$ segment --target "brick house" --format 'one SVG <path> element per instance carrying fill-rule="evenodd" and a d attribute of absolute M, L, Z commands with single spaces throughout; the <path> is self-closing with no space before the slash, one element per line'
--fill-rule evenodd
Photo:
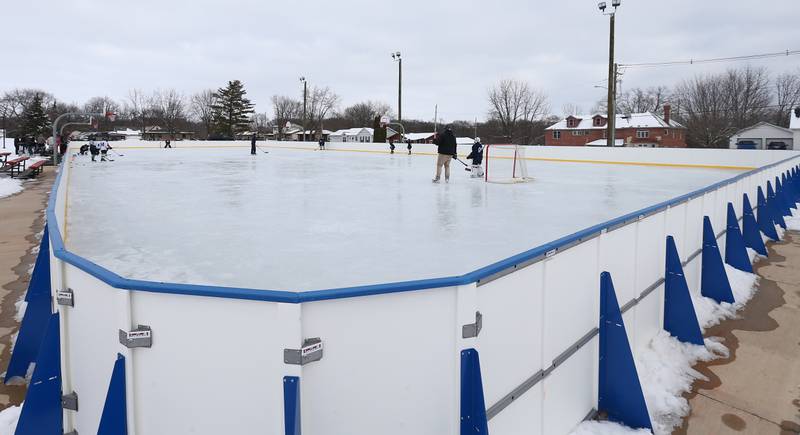
<path fill-rule="evenodd" d="M 664 105 L 664 118 L 650 112 L 616 115 L 616 121 L 615 146 L 658 147 L 686 147 L 686 128 L 670 118 L 672 108 L 668 105 Z M 545 140 L 545 145 L 552 146 L 607 146 L 607 117 L 601 114 L 569 116 L 546 129 Z"/>

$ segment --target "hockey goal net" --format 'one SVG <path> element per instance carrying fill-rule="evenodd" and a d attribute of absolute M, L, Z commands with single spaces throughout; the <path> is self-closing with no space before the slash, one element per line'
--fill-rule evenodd
<path fill-rule="evenodd" d="M 484 173 L 485 182 L 506 184 L 517 183 L 522 183 L 532 181 L 532 177 L 529 176 L 525 154 L 525 146 L 519 145 L 493 144 L 495 145 L 485 145 L 485 157 L 484 161 L 485 167 Z"/>

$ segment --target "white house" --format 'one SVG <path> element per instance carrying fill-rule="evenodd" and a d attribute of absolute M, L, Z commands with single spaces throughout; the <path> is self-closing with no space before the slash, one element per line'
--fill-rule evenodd
<path fill-rule="evenodd" d="M 335 131 L 329 135 L 330 142 L 350 142 L 369 143 L 373 142 L 373 138 L 374 130 L 371 128 L 352 128 Z"/>
<path fill-rule="evenodd" d="M 796 130 L 797 132 L 765 122 L 759 122 L 753 126 L 740 130 L 731 137 L 729 143 L 730 148 L 749 149 L 794 149 L 794 143 L 800 144 L 800 142 L 795 142 L 795 138 L 800 130 Z M 792 121 L 800 125 L 800 121 L 797 121 L 792 113 Z"/>
<path fill-rule="evenodd" d="M 793 133 L 793 143 L 798 145 L 798 149 L 800 149 L 800 105 L 790 112 L 790 129 Z"/>

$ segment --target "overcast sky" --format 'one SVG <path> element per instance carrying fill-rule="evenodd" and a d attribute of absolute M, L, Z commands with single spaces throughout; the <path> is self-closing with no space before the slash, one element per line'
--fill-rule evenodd
<path fill-rule="evenodd" d="M 389 57 L 392 50 L 403 52 L 403 118 L 433 119 L 435 103 L 441 120 L 485 118 L 487 110 L 486 93 L 489 86 L 503 78 L 521 78 L 546 91 L 554 114 L 560 114 L 563 104 L 575 104 L 587 111 L 606 92 L 593 86 L 604 85 L 607 74 L 608 18 L 600 15 L 594 0 L 531 1 L 527 0 L 406 0 L 401 2 L 353 0 L 264 1 L 250 0 L 104 0 L 8 0 L 2 5 L 0 92 L 16 87 L 38 87 L 54 93 L 59 100 L 80 103 L 93 96 L 105 95 L 122 100 L 130 89 L 175 88 L 187 95 L 206 88 L 218 88 L 234 78 L 242 80 L 258 111 L 271 113 L 269 98 L 276 93 L 301 97 L 300 75 L 306 76 L 310 84 L 328 86 L 341 96 L 342 107 L 366 99 L 385 101 L 397 109 L 397 64 Z M 670 1 L 624 0 L 617 16 L 617 61 L 623 63 L 729 56 L 800 49 L 800 5 L 797 0 L 674 0 Z M 630 70 L 625 74 L 622 89 L 639 86 L 670 85 L 695 74 L 718 71 L 738 64 Z M 800 70 L 800 55 L 753 63 L 766 66 L 774 73 Z"/>

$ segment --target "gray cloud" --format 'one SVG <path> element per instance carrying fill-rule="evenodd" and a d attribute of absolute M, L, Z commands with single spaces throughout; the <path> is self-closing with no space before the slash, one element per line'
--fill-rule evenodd
<path fill-rule="evenodd" d="M 99 94 L 122 99 L 130 88 L 175 88 L 187 94 L 206 88 L 217 88 L 230 79 L 242 79 L 259 112 L 270 112 L 269 99 L 272 94 L 300 95 L 299 75 L 307 76 L 311 84 L 329 86 L 342 96 L 344 106 L 365 99 L 381 100 L 396 105 L 396 68 L 389 53 L 400 49 L 404 60 L 404 117 L 430 119 L 438 103 L 440 116 L 448 120 L 486 117 L 486 89 L 501 78 L 521 78 L 546 91 L 557 114 L 564 103 L 574 103 L 588 110 L 605 92 L 594 87 L 606 77 L 608 19 L 599 14 L 594 1 L 529 2 L 524 0 L 478 1 L 425 1 L 381 2 L 358 0 L 290 2 L 179 0 L 121 2 L 90 0 L 43 0 L 5 3 L 0 91 L 16 87 L 41 87 L 63 100 L 80 102 Z M 800 48 L 797 0 L 727 1 L 672 1 L 626 0 L 618 14 L 617 51 L 619 62 L 653 61 L 738 55 Z M 735 63 L 626 71 L 622 87 L 669 85 L 695 74 L 721 71 Z M 798 56 L 757 62 L 776 73 L 799 68 Z"/>

